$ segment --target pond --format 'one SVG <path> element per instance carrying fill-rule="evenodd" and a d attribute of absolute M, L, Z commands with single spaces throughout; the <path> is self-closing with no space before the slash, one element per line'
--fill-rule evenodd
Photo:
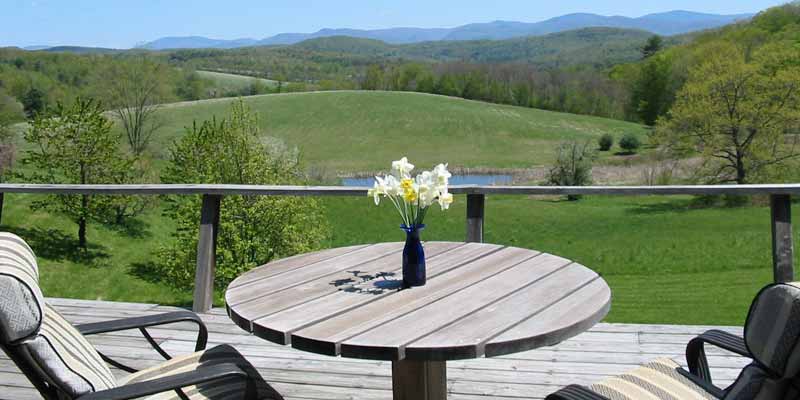
<path fill-rule="evenodd" d="M 510 185 L 513 181 L 513 176 L 509 175 L 471 174 L 466 175 L 455 175 L 450 178 L 450 185 Z M 374 183 L 374 178 L 370 177 L 371 178 L 342 178 L 342 185 L 354 187 L 371 187 Z"/>

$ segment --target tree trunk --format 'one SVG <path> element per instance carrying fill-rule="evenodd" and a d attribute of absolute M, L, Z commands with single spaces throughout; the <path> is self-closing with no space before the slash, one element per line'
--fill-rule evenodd
<path fill-rule="evenodd" d="M 78 233 L 79 243 L 79 248 L 86 250 L 87 248 L 86 230 L 87 222 L 86 215 L 88 207 L 88 195 L 84 194 L 81 197 L 81 212 L 82 214 L 78 221 L 79 229 Z"/>
<path fill-rule="evenodd" d="M 746 172 L 745 167 L 743 161 L 741 157 L 737 156 L 736 165 L 736 170 L 737 174 L 736 179 L 737 184 L 745 184 L 746 182 Z"/>
<path fill-rule="evenodd" d="M 87 249 L 86 228 L 87 223 L 85 217 L 80 217 L 78 223 L 79 227 L 78 230 L 78 236 L 79 242 L 78 244 L 80 249 L 85 250 Z"/>

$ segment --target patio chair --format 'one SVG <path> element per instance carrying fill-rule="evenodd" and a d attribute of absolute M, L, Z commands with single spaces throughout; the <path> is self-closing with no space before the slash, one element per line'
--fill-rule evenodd
<path fill-rule="evenodd" d="M 146 398 L 151 399 L 237 399 L 281 400 L 281 396 L 265 382 L 252 365 L 232 347 L 224 345 L 205 350 L 207 339 L 207 328 L 196 314 L 185 311 L 74 326 L 45 302 L 38 283 L 38 267 L 34 254 L 28 245 L 16 235 L 0 232 L 0 346 L 45 399 L 76 399 L 85 400 Z M 156 351 L 169 361 L 154 367 L 138 371 L 99 353 L 83 335 L 112 332 L 137 328 Z M 199 331 L 194 354 L 173 358 L 154 341 L 146 328 L 177 322 L 189 322 L 197 325 Z M 122 379 L 116 379 L 105 361 L 131 374 Z"/>
<path fill-rule="evenodd" d="M 758 293 L 750 308 L 744 328 L 744 338 L 721 331 L 712 329 L 691 340 L 686 347 L 686 355 L 689 371 L 685 370 L 671 359 L 658 359 L 628 373 L 588 386 L 570 385 L 549 396 L 545 400 L 652 400 L 667 399 L 673 400 L 694 399 L 750 400 L 791 400 L 800 399 L 800 282 L 768 285 Z M 741 372 L 733 383 L 725 389 L 713 385 L 704 348 L 706 343 L 753 360 Z"/>

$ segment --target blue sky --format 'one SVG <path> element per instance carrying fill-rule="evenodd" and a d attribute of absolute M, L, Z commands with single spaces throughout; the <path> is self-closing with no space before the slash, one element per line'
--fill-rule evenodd
<path fill-rule="evenodd" d="M 323 1 L 317 0 L 56 0 L 0 0 L 0 46 L 58 45 L 62 44 L 126 48 L 161 37 L 197 35 L 225 39 L 244 37 L 261 38 L 284 32 L 311 32 L 324 28 L 381 28 L 402 26 L 425 27 L 451 27 L 467 23 L 506 20 L 533 22 L 573 12 L 588 12 L 606 15 L 638 16 L 650 13 L 681 9 L 693 11 L 729 14 L 755 12 L 787 1 L 761 0 L 673 0 L 666 2 L 652 2 L 637 0 L 569 0 L 549 1 L 527 0 L 406 0 L 402 1 L 354 0 Z"/>

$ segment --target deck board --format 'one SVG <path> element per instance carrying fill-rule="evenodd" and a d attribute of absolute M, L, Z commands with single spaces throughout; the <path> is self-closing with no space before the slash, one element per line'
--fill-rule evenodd
<path fill-rule="evenodd" d="M 741 335 L 741 327 L 616 324 L 600 323 L 587 332 L 558 345 L 500 357 L 448 362 L 448 388 L 450 400 L 483 400 L 539 399 L 562 386 L 570 383 L 587 384 L 630 369 L 645 361 L 658 357 L 669 357 L 685 365 L 683 357 L 685 343 L 694 335 L 712 327 Z M 330 357 L 309 353 L 270 343 L 245 332 L 231 322 L 223 309 L 215 309 L 203 316 L 209 328 L 209 345 L 228 343 L 239 349 L 288 400 L 311 399 L 344 399 L 391 400 L 391 362 Z M 154 304 L 145 304 L 65 299 L 48 299 L 71 323 L 87 323 L 122 317 L 143 315 L 176 310 Z M 139 368 L 157 364 L 162 360 L 135 331 L 90 336 L 90 341 L 108 355 Z M 0 399 L 40 399 L 26 379 L 4 355 L 0 355 Z M 151 329 L 152 336 L 169 351 L 177 353 L 190 352 L 193 348 L 196 332 L 191 324 L 177 324 L 166 328 Z M 715 382 L 723 384 L 731 382 L 746 363 L 744 359 L 720 350 L 710 349 L 708 353 Z M 125 372 L 115 371 L 117 376 L 124 376 Z"/>

